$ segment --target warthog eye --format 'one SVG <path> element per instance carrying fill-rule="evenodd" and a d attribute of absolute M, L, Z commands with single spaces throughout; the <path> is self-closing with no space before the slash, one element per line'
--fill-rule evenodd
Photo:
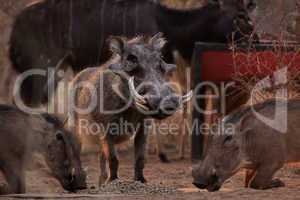
<path fill-rule="evenodd" d="M 134 55 L 130 54 L 126 59 L 125 71 L 130 72 L 131 72 L 136 69 L 137 69 L 138 63 L 138 58 Z"/>
<path fill-rule="evenodd" d="M 127 58 L 127 60 L 131 62 L 132 63 L 138 63 L 138 58 L 134 55 L 130 54 Z"/>
<path fill-rule="evenodd" d="M 232 135 L 227 135 L 224 140 L 223 144 L 225 144 L 231 141 L 232 141 L 233 137 Z"/>

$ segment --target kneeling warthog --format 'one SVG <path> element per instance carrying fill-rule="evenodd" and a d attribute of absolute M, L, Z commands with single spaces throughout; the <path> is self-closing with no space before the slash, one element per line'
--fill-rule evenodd
<path fill-rule="evenodd" d="M 284 186 L 284 183 L 277 179 L 273 179 L 273 175 L 287 162 L 295 162 L 300 161 L 300 104 L 300 100 L 279 101 L 273 100 L 269 101 L 249 107 L 242 108 L 224 118 L 218 126 L 218 131 L 210 137 L 206 153 L 202 161 L 194 167 L 192 172 L 194 180 L 193 184 L 201 189 L 206 189 L 209 191 L 215 191 L 219 189 L 226 179 L 234 175 L 239 169 L 244 168 L 252 171 L 246 179 L 246 186 L 255 189 L 266 189 Z M 264 119 L 274 119 L 275 114 L 275 121 L 266 126 L 268 120 L 260 120 L 264 117 Z M 286 110 L 287 118 L 284 114 Z M 285 122 L 287 130 L 285 130 Z"/>
<path fill-rule="evenodd" d="M 106 181 L 111 181 L 118 178 L 118 161 L 114 145 L 127 140 L 131 137 L 134 137 L 135 159 L 135 181 L 146 182 L 143 174 L 144 164 L 144 157 L 147 134 L 147 126 L 145 122 L 147 118 L 163 119 L 173 114 L 183 106 L 181 105 L 191 99 L 192 91 L 184 96 L 177 95 L 171 87 L 168 81 L 169 74 L 177 67 L 175 65 L 167 64 L 162 60 L 161 50 L 166 42 L 159 33 L 151 38 L 139 37 L 129 40 L 119 37 L 112 37 L 110 40 L 110 47 L 115 57 L 106 65 L 95 68 L 88 68 L 77 75 L 73 81 L 72 92 L 77 110 L 77 112 L 71 110 L 70 119 L 74 119 L 76 131 L 82 141 L 87 137 L 92 137 L 92 140 L 98 141 L 101 146 L 100 161 L 101 173 L 99 183 L 101 184 Z M 108 178 L 106 170 L 106 164 L 107 160 L 109 165 L 110 173 Z"/>
<path fill-rule="evenodd" d="M 25 193 L 25 172 L 26 164 L 32 162 L 32 156 L 33 152 L 40 152 L 44 157 L 46 162 L 51 170 L 54 177 L 58 179 L 65 190 L 73 191 L 86 188 L 86 176 L 81 167 L 80 154 L 80 147 L 78 142 L 73 135 L 65 130 L 62 123 L 54 116 L 47 114 L 42 114 L 30 115 L 23 112 L 14 107 L 5 105 L 0 105 L 0 169 L 3 173 L 8 184 L 0 186 L 0 194 Z"/>

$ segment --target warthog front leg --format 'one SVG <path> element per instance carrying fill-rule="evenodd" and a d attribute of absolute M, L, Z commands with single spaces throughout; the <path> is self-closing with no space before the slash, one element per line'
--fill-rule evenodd
<path fill-rule="evenodd" d="M 148 135 L 147 130 L 146 128 L 141 128 L 136 135 L 134 140 L 135 156 L 135 172 L 134 180 L 137 181 L 144 183 L 146 182 L 146 179 L 144 178 L 143 171 L 145 163 L 145 151 L 147 136 Z"/>
<path fill-rule="evenodd" d="M 247 169 L 245 173 L 245 182 L 244 187 L 247 188 L 248 188 L 250 183 L 255 175 L 256 171 L 256 170 Z"/>
<path fill-rule="evenodd" d="M 104 153 L 102 149 L 100 151 L 100 157 L 99 159 L 100 163 L 99 161 L 100 166 L 100 170 L 99 185 L 100 187 L 103 183 L 104 184 L 108 177 L 107 170 L 107 161 Z"/>
<path fill-rule="evenodd" d="M 9 194 L 9 189 L 7 184 L 1 184 L 0 187 L 0 195 L 4 195 Z"/>
<path fill-rule="evenodd" d="M 159 158 L 162 163 L 168 163 L 170 162 L 166 154 L 163 149 L 161 134 L 159 128 L 156 127 L 155 123 L 160 123 L 157 121 L 153 121 L 153 123 L 151 129 L 153 135 L 155 135 L 156 150 Z"/>
<path fill-rule="evenodd" d="M 180 133 L 179 144 L 179 159 L 182 160 L 185 158 L 185 153 L 186 143 L 188 139 L 188 128 L 185 123 L 185 120 L 190 120 L 187 106 L 184 106 L 183 114 L 183 118 L 182 123 L 180 126 L 179 133 Z"/>
<path fill-rule="evenodd" d="M 250 184 L 250 187 L 254 189 L 268 189 L 276 187 L 281 187 L 285 186 L 283 182 L 278 179 L 276 179 L 272 180 L 273 176 L 276 172 L 278 170 L 283 166 L 283 163 L 275 163 L 277 164 L 273 164 L 263 165 L 257 169 L 257 171 L 253 179 Z"/>
<path fill-rule="evenodd" d="M 8 185 L 6 186 L 7 185 L 2 186 L 0 190 L 2 193 L 9 194 L 13 193 L 14 194 L 21 194 L 25 193 L 25 175 L 22 163 L 13 161 L 14 162 L 6 162 L 3 168 L 3 173 L 7 181 Z M 20 158 L 16 158 L 17 161 Z"/>
<path fill-rule="evenodd" d="M 105 159 L 109 164 L 109 170 L 110 172 L 107 182 L 114 181 L 112 180 L 118 179 L 118 170 L 119 162 L 117 158 L 115 149 L 112 139 L 111 141 L 109 137 L 102 142 L 102 151 L 103 153 L 101 157 L 104 155 L 105 158 L 99 158 L 101 159 L 100 162 L 102 162 L 101 166 L 101 170 L 105 168 L 106 168 L 106 161 L 105 164 L 103 159 Z M 104 177 L 105 177 L 107 173 L 103 171 L 103 175 L 101 171 L 101 175 Z M 105 170 L 106 172 L 106 169 Z"/>

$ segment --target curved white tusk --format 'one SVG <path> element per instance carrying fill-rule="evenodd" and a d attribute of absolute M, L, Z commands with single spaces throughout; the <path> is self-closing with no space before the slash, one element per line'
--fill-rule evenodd
<path fill-rule="evenodd" d="M 150 109 L 146 106 L 142 104 L 138 103 L 140 102 L 135 102 L 135 105 L 140 109 L 144 111 L 150 111 Z"/>
<path fill-rule="evenodd" d="M 75 168 L 72 168 L 71 173 L 71 179 L 72 177 L 71 182 L 75 181 L 74 180 L 75 174 Z"/>
<path fill-rule="evenodd" d="M 121 91 L 120 92 L 119 84 L 115 83 L 112 84 L 112 89 L 120 98 L 126 102 L 127 100 L 127 98 L 123 95 Z"/>
<path fill-rule="evenodd" d="M 191 100 L 193 96 L 193 92 L 191 89 L 191 91 L 182 97 L 182 103 L 185 103 Z"/>
<path fill-rule="evenodd" d="M 74 176 L 75 176 L 75 168 L 72 168 L 71 175 Z"/>
<path fill-rule="evenodd" d="M 127 82 L 129 82 L 129 86 L 130 92 L 133 97 L 135 101 L 139 102 L 141 104 L 147 104 L 147 102 L 144 97 L 139 94 L 138 93 L 135 88 L 134 83 L 134 77 L 130 77 L 129 81 Z"/>

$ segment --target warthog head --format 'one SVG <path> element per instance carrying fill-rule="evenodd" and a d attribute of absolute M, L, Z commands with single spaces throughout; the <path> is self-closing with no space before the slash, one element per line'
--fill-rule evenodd
<path fill-rule="evenodd" d="M 194 166 L 192 172 L 193 179 L 193 184 L 197 187 L 201 189 L 206 189 L 211 192 L 219 190 L 224 182 L 226 180 L 232 176 L 240 169 L 240 165 L 242 161 L 241 141 L 240 141 L 238 135 L 234 134 L 236 130 L 236 127 L 223 127 L 219 133 L 211 135 L 208 144 L 207 151 L 205 154 L 204 159 Z"/>
<path fill-rule="evenodd" d="M 54 176 L 60 182 L 64 189 L 68 190 L 73 192 L 77 190 L 86 189 L 86 173 L 83 171 L 80 158 L 80 145 L 74 135 L 63 128 L 63 124 L 56 118 L 47 114 L 42 115 L 48 123 L 46 132 L 49 132 L 49 137 L 47 138 L 46 154 L 46 161 Z"/>
<path fill-rule="evenodd" d="M 166 42 L 159 32 L 158 34 L 149 39 L 144 37 L 140 37 L 127 41 L 125 39 L 118 37 L 112 37 L 110 41 L 110 47 L 113 52 L 121 57 L 120 62 L 111 65 L 110 68 L 112 71 L 126 73 L 130 96 L 132 97 L 135 107 L 144 114 L 160 119 L 170 116 L 180 108 L 182 104 L 190 100 L 192 96 L 192 92 L 190 92 L 184 96 L 177 95 L 168 82 L 170 75 L 176 68 L 176 66 L 172 64 L 168 64 L 163 61 L 161 50 Z"/>

